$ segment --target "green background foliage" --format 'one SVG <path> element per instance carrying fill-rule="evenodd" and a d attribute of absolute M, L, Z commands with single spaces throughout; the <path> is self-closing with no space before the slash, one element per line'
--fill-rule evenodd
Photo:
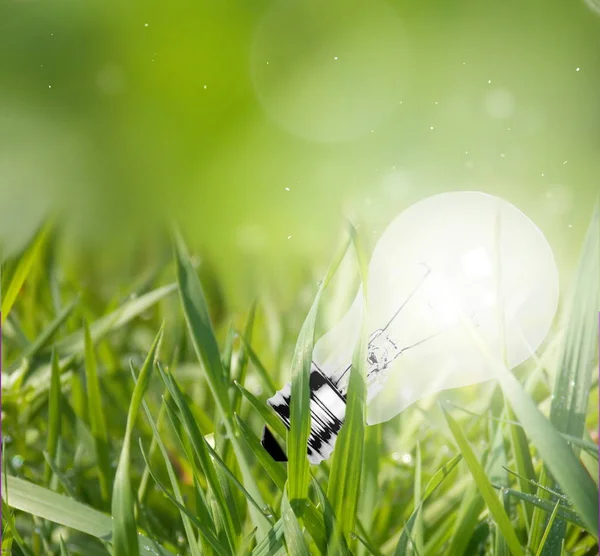
<path fill-rule="evenodd" d="M 417 2 L 264 2 L 0 3 L 0 217 L 2 320 L 3 550 L 16 555 L 77 554 L 383 554 L 414 555 L 529 554 L 590 556 L 598 551 L 598 326 L 600 262 L 597 202 L 599 169 L 600 7 L 596 0 L 483 2 L 476 0 Z M 360 365 L 353 366 L 348 420 L 331 460 L 309 467 L 303 449 L 309 425 L 305 396 L 313 342 L 338 321 L 365 275 L 369 252 L 389 222 L 412 202 L 440 191 L 482 190 L 512 201 L 542 229 L 555 253 L 561 277 L 560 309 L 549 337 L 535 357 L 497 380 L 418 402 L 384 425 L 364 427 L 364 393 Z M 291 378 L 296 397 L 289 433 L 264 401 Z M 265 422 L 288 452 L 290 463 L 274 463 L 259 443 Z"/>

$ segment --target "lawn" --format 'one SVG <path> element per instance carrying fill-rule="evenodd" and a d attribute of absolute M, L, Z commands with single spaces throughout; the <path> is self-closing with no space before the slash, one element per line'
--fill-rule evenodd
<path fill-rule="evenodd" d="M 312 348 L 321 331 L 321 313 L 331 300 L 331 288 L 341 256 L 362 255 L 357 243 L 347 240 L 317 284 L 307 279 L 310 299 L 299 296 L 293 307 L 279 307 L 276 293 L 263 289 L 246 311 L 229 311 L 218 286 L 218 278 L 206 274 L 201 257 L 190 257 L 184 238 L 173 232 L 163 257 L 135 265 L 135 277 L 124 272 L 105 284 L 64 256 L 56 226 L 47 223 L 23 251 L 2 262 L 2 554 L 31 555 L 229 554 L 522 555 L 598 555 L 598 320 L 600 276 L 600 224 L 597 213 L 589 227 L 571 289 L 562 293 L 560 314 L 543 349 L 519 368 L 485 384 L 442 393 L 434 400 L 415 404 L 387 423 L 365 427 L 363 365 L 353 366 L 346 421 L 331 459 L 316 466 L 309 465 L 305 450 L 309 424 L 307 387 Z M 292 377 L 295 394 L 289 433 L 264 401 Z M 288 453 L 288 463 L 273 462 L 259 442 L 263 425 L 268 424 Z M 359 343 L 354 360 L 360 362 L 363 351 Z"/>

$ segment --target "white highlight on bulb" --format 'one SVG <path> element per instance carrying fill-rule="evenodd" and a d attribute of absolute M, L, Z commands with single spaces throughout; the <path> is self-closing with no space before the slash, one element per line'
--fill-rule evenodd
<path fill-rule="evenodd" d="M 367 366 L 367 424 L 374 424 L 389 420 L 414 402 L 442 390 L 475 384 L 494 378 L 493 364 L 504 363 L 511 369 L 528 359 L 544 340 L 550 328 L 557 308 L 559 291 L 558 274 L 552 251 L 541 231 L 518 209 L 502 199 L 479 192 L 450 192 L 427 198 L 406 209 L 388 227 L 377 244 L 369 265 L 368 284 L 367 324 L 371 333 Z M 337 325 L 317 342 L 312 359 L 341 391 L 345 392 L 354 345 L 357 341 L 364 296 L 360 290 L 350 309 Z M 483 354 L 473 334 L 486 343 L 488 354 Z"/>

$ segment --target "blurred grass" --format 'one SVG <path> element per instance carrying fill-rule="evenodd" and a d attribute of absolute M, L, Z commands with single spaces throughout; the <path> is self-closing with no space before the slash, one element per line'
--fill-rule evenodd
<path fill-rule="evenodd" d="M 443 407 L 418 403 L 387 423 L 362 430 L 358 364 L 354 374 L 356 420 L 345 425 L 332 460 L 310 468 L 298 437 L 288 432 L 264 401 L 295 367 L 301 378 L 310 359 L 313 335 L 325 325 L 317 305 L 327 306 L 330 282 L 347 245 L 335 256 L 323 283 L 309 286 L 316 301 L 301 298 L 285 310 L 259 299 L 244 312 L 227 312 L 192 261 L 182 237 L 176 236 L 173 261 L 147 279 L 121 283 L 117 292 L 79 283 L 78 274 L 64 271 L 60 257 L 53 258 L 53 272 L 46 272 L 48 255 L 62 236 L 51 236 L 27 263 L 28 272 L 19 271 L 39 236 L 24 251 L 2 262 L 3 282 L 20 284 L 2 330 L 3 352 L 3 539 L 15 554 L 130 554 L 138 548 L 139 553 L 186 554 L 400 554 L 425 556 L 443 554 L 545 554 L 555 543 L 551 536 L 559 532 L 561 551 L 576 556 L 590 556 L 599 550 L 590 502 L 598 497 L 591 454 L 598 424 L 597 340 L 589 336 L 583 348 L 573 341 L 572 329 L 590 331 L 590 288 L 575 287 L 571 303 L 552 334 L 564 346 L 522 366 L 497 386 L 490 384 L 442 393 Z M 560 374 L 575 371 L 578 428 L 561 429 L 549 419 Z M 271 460 L 257 437 L 266 422 L 280 439 L 292 461 L 284 464 Z M 588 242 L 580 254 L 584 263 L 575 284 L 598 273 Z M 141 370 L 136 382 L 131 380 L 130 367 Z M 136 417 L 141 406 L 147 419 Z M 567 346 L 570 360 L 561 356 Z"/>

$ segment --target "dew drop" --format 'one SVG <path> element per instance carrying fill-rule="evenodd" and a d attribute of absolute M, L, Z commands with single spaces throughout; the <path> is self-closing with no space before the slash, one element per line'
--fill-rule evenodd
<path fill-rule="evenodd" d="M 19 455 L 14 455 L 11 461 L 13 467 L 17 470 L 21 469 L 23 466 L 24 462 L 23 457 Z"/>

